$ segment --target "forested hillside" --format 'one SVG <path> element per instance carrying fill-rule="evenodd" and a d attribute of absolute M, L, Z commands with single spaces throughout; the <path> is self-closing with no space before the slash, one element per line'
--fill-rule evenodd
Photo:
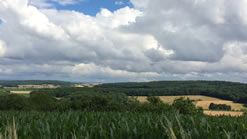
<path fill-rule="evenodd" d="M 114 83 L 104 84 L 97 86 L 98 89 L 103 91 L 104 92 L 117 92 L 124 93 L 130 96 L 148 96 L 150 95 L 155 96 L 176 95 L 203 95 L 215 97 L 230 100 L 232 100 L 236 102 L 247 103 L 247 84 L 241 83 L 230 82 L 220 81 L 157 81 L 153 82 L 146 82 L 136 83 L 132 82 L 128 83 Z"/>
<path fill-rule="evenodd" d="M 91 93 L 95 92 L 104 93 L 123 93 L 129 96 L 151 96 L 184 95 L 202 95 L 231 100 L 236 102 L 243 103 L 247 104 L 247 84 L 241 83 L 232 82 L 218 81 L 156 81 L 154 82 L 142 82 L 138 83 L 134 82 L 124 83 L 112 83 L 102 84 L 92 88 L 85 87 L 83 88 L 73 88 L 69 87 L 65 88 L 47 89 L 43 89 L 35 90 L 35 92 L 41 92 L 48 93 L 57 97 L 61 97 L 66 96 L 72 93 Z M 70 83 L 65 82 L 66 85 Z"/>

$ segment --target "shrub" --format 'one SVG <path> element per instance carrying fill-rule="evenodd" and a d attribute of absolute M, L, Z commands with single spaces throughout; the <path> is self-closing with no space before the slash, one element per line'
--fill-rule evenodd
<path fill-rule="evenodd" d="M 58 100 L 56 103 L 56 110 L 61 111 L 67 111 L 71 109 L 71 102 L 69 100 L 65 99 L 60 99 L 62 100 Z"/>
<path fill-rule="evenodd" d="M 53 97 L 48 95 L 49 94 L 41 93 L 31 93 L 30 96 L 29 101 L 31 106 L 33 110 L 51 111 L 56 109 L 56 104 L 57 100 Z"/>
<path fill-rule="evenodd" d="M 73 110 L 83 110 L 87 108 L 90 104 L 91 99 L 90 101 L 89 97 L 85 96 L 72 96 L 74 97 L 70 97 L 71 107 Z"/>
<path fill-rule="evenodd" d="M 128 102 L 127 96 L 122 94 L 100 93 L 92 93 L 90 94 L 82 94 L 78 95 L 70 96 L 71 105 L 72 109 L 76 110 L 91 111 L 121 111 L 125 110 L 125 106 L 127 105 L 127 100 Z"/>
<path fill-rule="evenodd" d="M 26 97 L 20 95 L 14 94 L 10 94 L 8 95 L 0 96 L 0 110 L 25 110 L 29 109 L 29 107 L 28 102 Z"/>
<path fill-rule="evenodd" d="M 94 96 L 93 96 L 89 99 L 91 99 L 90 101 L 90 105 L 89 105 L 91 109 L 96 110 L 104 110 L 107 106 L 111 100 L 105 96 L 96 95 Z"/>
<path fill-rule="evenodd" d="M 137 112 L 146 112 L 161 113 L 170 113 L 175 112 L 172 106 L 171 106 L 167 104 L 162 103 L 156 104 L 144 103 L 140 105 L 139 106 L 137 110 Z"/>
<path fill-rule="evenodd" d="M 172 106 L 176 109 L 177 109 L 179 113 L 184 114 L 198 114 L 196 113 L 202 114 L 202 112 L 203 112 L 201 108 L 197 108 L 193 102 L 193 101 L 188 98 L 187 99 L 181 98 L 177 99 L 176 99 L 173 104 Z"/>
<path fill-rule="evenodd" d="M 160 98 L 155 96 L 148 96 L 147 99 L 150 104 L 161 104 L 162 102 Z"/>
<path fill-rule="evenodd" d="M 138 111 L 139 108 L 141 104 L 137 99 L 137 97 L 130 97 L 130 99 L 129 97 L 125 106 L 125 109 L 128 111 Z"/>

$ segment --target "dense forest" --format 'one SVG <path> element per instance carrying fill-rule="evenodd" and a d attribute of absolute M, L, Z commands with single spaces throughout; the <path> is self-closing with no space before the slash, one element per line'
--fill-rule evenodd
<path fill-rule="evenodd" d="M 154 82 L 147 82 L 133 83 L 135 82 L 129 83 L 115 83 L 103 84 L 97 87 L 104 92 L 119 92 L 124 93 L 130 96 L 156 96 L 177 95 L 203 95 L 220 98 L 228 100 L 232 100 L 236 102 L 245 103 L 247 103 L 247 84 L 233 82 L 217 81 L 158 81 Z"/>
<path fill-rule="evenodd" d="M 70 87 L 73 83 L 69 82 L 52 80 L 19 80 L 21 81 L 16 80 L 10 81 L 12 80 L 1 80 L 0 85 L 5 86 L 14 86 L 26 84 L 48 84 L 61 85 L 63 88 L 51 89 L 40 89 L 35 92 L 49 93 L 57 97 L 61 97 L 66 96 L 72 93 L 94 92 L 109 93 L 123 93 L 129 96 L 155 96 L 178 95 L 203 95 L 220 98 L 228 100 L 233 100 L 233 101 L 247 104 L 247 84 L 234 82 L 216 81 L 166 81 L 144 82 L 138 82 L 116 83 L 108 83 L 99 85 L 93 88 L 74 88 Z"/>

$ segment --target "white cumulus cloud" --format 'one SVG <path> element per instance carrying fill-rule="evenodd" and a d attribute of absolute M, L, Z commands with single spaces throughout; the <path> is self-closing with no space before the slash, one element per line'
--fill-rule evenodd
<path fill-rule="evenodd" d="M 54 7 L 50 5 L 48 0 L 35 0 L 31 1 L 25 0 L 0 0 L 0 18 L 3 22 L 0 26 L 0 78 L 5 78 L 13 79 L 17 78 L 24 79 L 28 78 L 49 79 L 117 81 L 146 80 L 193 79 L 203 79 L 240 81 L 247 82 L 247 57 L 247 32 L 245 28 L 247 27 L 247 12 L 246 0 L 231 1 L 227 0 L 157 0 L 153 1 L 149 0 L 131 0 L 133 7 L 126 7 L 113 11 L 103 8 L 94 16 L 90 16 L 80 12 L 65 10 L 58 10 Z M 52 0 L 61 4 L 75 4 L 82 1 L 74 0 Z"/>
<path fill-rule="evenodd" d="M 6 46 L 5 41 L 4 43 L 1 39 L 0 41 L 0 57 L 3 57 L 6 52 Z"/>

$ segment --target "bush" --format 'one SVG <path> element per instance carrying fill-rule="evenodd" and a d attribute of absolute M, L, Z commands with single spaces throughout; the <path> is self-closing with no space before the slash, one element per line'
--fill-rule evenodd
<path fill-rule="evenodd" d="M 145 103 L 138 105 L 138 107 L 136 111 L 137 112 L 146 112 L 161 113 L 170 113 L 175 112 L 174 108 L 171 106 L 167 104 L 162 103 L 156 104 Z"/>
<path fill-rule="evenodd" d="M 94 110 L 104 110 L 109 104 L 109 103 L 111 100 L 105 96 L 101 96 L 97 95 L 95 96 L 93 96 L 89 99 L 91 99 L 90 104 L 90 108 Z"/>
<path fill-rule="evenodd" d="M 10 94 L 8 95 L 0 96 L 0 110 L 25 110 L 29 109 L 29 107 L 28 102 L 26 97 L 20 95 L 14 94 Z"/>
<path fill-rule="evenodd" d="M 203 112 L 201 108 L 197 108 L 193 102 L 193 101 L 188 98 L 187 99 L 181 98 L 177 99 L 176 99 L 173 104 L 172 106 L 176 109 L 177 109 L 179 113 L 184 114 L 202 114 Z"/>
<path fill-rule="evenodd" d="M 150 104 L 161 104 L 162 102 L 160 98 L 155 96 L 148 96 L 147 99 Z"/>
<path fill-rule="evenodd" d="M 72 105 L 72 109 L 76 110 L 91 111 L 121 111 L 125 110 L 125 107 L 127 104 L 128 99 L 126 95 L 122 94 L 100 93 L 93 93 L 89 94 L 82 94 L 69 97 Z"/>
<path fill-rule="evenodd" d="M 131 97 L 130 99 L 129 97 L 126 107 L 127 109 L 126 110 L 130 112 L 151 112 L 158 113 L 175 112 L 175 111 L 172 106 L 168 105 L 169 104 L 165 104 L 157 97 L 148 97 L 149 102 L 144 103 L 140 103 L 137 99 L 136 97 Z"/>
<path fill-rule="evenodd" d="M 128 111 L 138 111 L 139 108 L 141 104 L 137 99 L 137 97 L 130 97 L 130 99 L 129 97 L 125 106 L 125 109 Z"/>
<path fill-rule="evenodd" d="M 56 109 L 56 105 L 57 107 L 56 103 L 57 101 L 54 97 L 47 95 L 49 94 L 41 93 L 31 93 L 30 96 L 29 101 L 31 106 L 33 110 L 49 111 L 57 110 Z"/>
<path fill-rule="evenodd" d="M 106 97 L 102 96 L 88 95 L 80 95 L 82 96 L 72 97 L 70 100 L 72 104 L 72 109 L 77 110 L 90 111 L 101 110 L 108 105 L 109 101 Z"/>
<path fill-rule="evenodd" d="M 61 111 L 66 111 L 71 110 L 71 102 L 69 100 L 65 99 L 60 99 L 62 100 L 58 100 L 56 103 L 56 110 Z"/>

